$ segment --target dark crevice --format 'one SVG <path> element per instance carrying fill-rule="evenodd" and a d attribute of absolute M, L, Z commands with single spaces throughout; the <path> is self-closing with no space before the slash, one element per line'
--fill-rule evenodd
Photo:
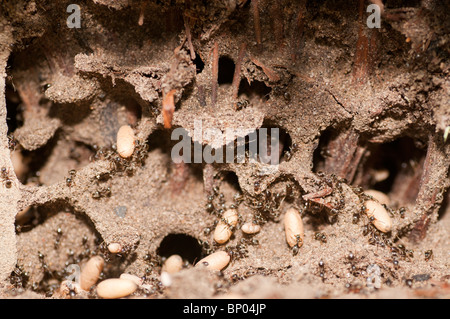
<path fill-rule="evenodd" d="M 292 155 L 294 151 L 292 144 L 292 140 L 290 136 L 286 130 L 269 120 L 265 120 L 260 128 L 266 128 L 268 136 L 267 140 L 268 146 L 270 149 L 271 137 L 278 138 L 279 142 L 279 150 L 278 148 L 279 156 L 279 161 L 285 160 L 289 160 Z M 259 148 L 257 152 L 260 152 Z"/>
<path fill-rule="evenodd" d="M 202 183 L 203 185 L 203 168 L 202 164 L 190 163 L 192 164 L 188 164 L 189 170 L 190 175 L 193 176 L 196 181 Z"/>
<path fill-rule="evenodd" d="M 344 133 L 340 124 L 339 127 L 330 127 L 322 132 L 318 145 L 313 155 L 313 169 L 314 173 L 323 172 L 345 178 L 355 186 L 360 186 L 364 189 L 373 189 L 388 194 L 399 204 L 405 204 L 414 203 L 418 194 L 426 151 L 426 145 L 420 141 L 406 136 L 397 138 L 391 142 L 381 144 L 365 143 L 358 135 L 351 131 Z M 353 157 L 341 156 L 341 152 L 354 152 Z M 355 167 L 356 171 L 348 176 L 344 172 L 349 172 Z"/>
<path fill-rule="evenodd" d="M 202 72 L 204 68 L 205 64 L 198 53 L 196 53 L 196 57 L 193 62 L 195 64 L 196 68 L 196 74 L 198 74 Z"/>
<path fill-rule="evenodd" d="M 148 138 L 148 153 L 159 151 L 163 154 L 165 158 L 164 162 L 170 177 L 169 179 L 170 189 L 173 194 L 178 194 L 183 190 L 187 190 L 189 185 L 189 181 L 203 184 L 203 163 L 195 163 L 193 154 L 194 152 L 194 146 L 192 142 L 187 142 L 191 144 L 191 156 L 186 163 L 184 160 L 183 153 L 185 149 L 183 143 L 183 148 L 179 149 L 179 152 L 173 151 L 173 147 L 177 146 L 185 136 L 172 140 L 171 135 L 171 131 L 159 129 L 152 132 Z"/>
<path fill-rule="evenodd" d="M 235 172 L 231 171 L 222 171 L 221 173 L 223 177 L 222 180 L 224 182 L 231 186 L 236 192 L 242 192 L 239 182 L 238 178 Z"/>
<path fill-rule="evenodd" d="M 229 57 L 227 56 L 223 56 L 219 58 L 218 83 L 219 85 L 226 84 L 230 84 L 232 83 L 235 69 L 235 64 L 233 60 Z"/>
<path fill-rule="evenodd" d="M 151 152 L 157 149 L 159 149 L 164 153 L 165 153 L 169 156 L 170 156 L 171 146 L 170 148 L 170 143 L 167 142 L 171 140 L 171 132 L 167 130 L 157 129 L 149 135 L 148 140 L 149 147 L 148 151 Z M 174 141 L 177 142 L 179 141 Z"/>
<path fill-rule="evenodd" d="M 20 217 L 16 218 L 16 233 L 18 234 L 28 232 L 39 226 L 44 224 L 48 220 L 52 217 L 60 213 L 70 213 L 75 214 L 76 219 L 80 220 L 84 223 L 100 238 L 100 235 L 97 231 L 92 221 L 83 213 L 77 213 L 72 206 L 61 200 L 40 205 L 33 205 L 26 208 L 21 212 L 19 213 Z"/>
<path fill-rule="evenodd" d="M 326 158 L 330 156 L 329 151 L 328 153 L 327 147 L 330 142 L 335 134 L 336 134 L 336 130 L 334 128 L 330 127 L 329 127 L 321 133 L 319 140 L 318 146 L 316 148 L 313 154 L 313 172 L 318 173 L 316 172 L 323 171 L 325 168 L 325 164 Z"/>
<path fill-rule="evenodd" d="M 42 272 L 42 276 L 39 281 L 29 282 L 27 269 L 28 265 L 18 265 L 10 278 L 11 284 L 19 288 L 31 288 L 34 292 L 45 295 L 45 297 L 51 297 L 60 286 L 61 282 L 66 279 L 70 272 L 70 265 L 78 265 L 92 256 L 101 254 L 101 244 L 103 240 L 90 219 L 83 213 L 76 212 L 71 206 L 61 200 L 37 206 L 32 206 L 28 209 L 29 217 L 22 217 L 20 222 L 16 220 L 16 234 L 19 236 L 28 236 L 25 233 L 34 229 L 50 223 L 55 227 L 53 233 L 48 233 L 42 240 L 41 244 L 33 248 L 31 253 L 35 253 L 39 260 L 40 265 L 32 265 L 40 268 Z M 58 217 L 55 215 L 70 213 L 74 215 L 76 219 L 86 226 L 84 235 L 79 237 L 79 246 L 74 247 L 67 250 L 62 248 L 67 246 L 67 240 L 71 240 L 71 230 L 68 229 L 61 223 L 62 219 L 58 222 L 50 221 L 51 218 Z M 62 263 L 55 263 L 51 261 L 52 249 L 62 255 L 66 255 L 66 261 Z M 48 247 L 48 243 L 53 243 L 53 248 Z M 18 278 L 17 274 L 23 278 Z"/>
<path fill-rule="evenodd" d="M 239 87 L 238 95 L 239 97 L 244 96 L 251 100 L 255 98 L 259 98 L 264 100 L 268 100 L 272 89 L 265 84 L 264 82 L 255 80 L 250 83 L 249 85 L 248 81 L 241 81 Z"/>
<path fill-rule="evenodd" d="M 392 9 L 399 8 L 418 7 L 421 5 L 421 1 L 419 0 L 386 0 L 384 1 L 383 1 L 386 8 Z"/>
<path fill-rule="evenodd" d="M 32 151 L 25 150 L 21 151 L 25 162 L 28 163 L 27 174 L 24 179 L 28 182 L 34 182 L 39 179 L 40 175 L 40 170 L 44 167 L 54 150 L 57 145 L 59 138 L 60 132 L 56 131 L 53 137 L 49 139 L 47 143 L 44 146 Z"/>
<path fill-rule="evenodd" d="M 33 151 L 25 150 L 19 147 L 10 153 L 15 173 L 17 177 L 22 184 L 27 184 L 42 185 L 44 179 L 41 178 L 41 171 L 47 164 L 52 155 L 57 154 L 62 147 L 67 147 L 68 151 L 62 158 L 75 161 L 68 170 L 73 169 L 79 169 L 92 160 L 96 152 L 95 148 L 88 144 L 75 141 L 65 141 L 64 146 L 61 146 L 61 140 L 59 139 L 61 135 L 61 131 L 57 131 L 53 137 L 43 146 Z M 49 173 L 53 175 L 55 171 Z M 65 177 L 61 174 L 61 178 Z"/>
<path fill-rule="evenodd" d="M 445 193 L 443 195 L 443 199 L 442 203 L 438 212 L 438 220 L 440 220 L 444 217 L 446 213 L 449 209 L 450 201 L 450 191 L 448 188 Z"/>
<path fill-rule="evenodd" d="M 371 171 L 367 171 L 368 175 L 373 177 L 367 181 L 368 187 L 387 193 L 399 189 L 408 184 L 404 191 L 407 196 L 408 201 L 414 201 L 417 195 L 422 168 L 422 162 L 425 156 L 425 151 L 416 147 L 413 139 L 408 137 L 403 137 L 388 143 L 369 146 L 370 156 L 367 162 Z M 376 172 L 385 172 L 386 178 L 376 178 Z"/>
<path fill-rule="evenodd" d="M 76 161 L 76 162 L 80 164 L 89 162 L 89 161 L 95 154 L 94 150 L 93 149 L 90 145 L 80 142 L 74 142 L 72 147 L 70 149 L 69 154 L 69 158 Z"/>
<path fill-rule="evenodd" d="M 7 84 L 5 89 L 5 93 L 7 113 L 7 120 L 6 118 L 8 129 L 8 134 L 13 133 L 15 130 L 23 125 L 22 108 L 21 100 L 18 94 L 14 89 L 12 85 Z"/>
<path fill-rule="evenodd" d="M 159 256 L 167 258 L 171 256 L 176 254 L 180 256 L 185 260 L 192 264 L 201 259 L 203 256 L 202 246 L 199 243 L 197 239 L 189 235 L 183 234 L 167 234 L 161 242 L 156 252 Z"/>
<path fill-rule="evenodd" d="M 242 142 L 245 144 L 245 157 L 254 160 L 268 164 L 278 164 L 282 161 L 289 160 L 295 149 L 292 144 L 292 139 L 285 129 L 267 120 L 265 120 L 260 128 L 249 134 L 244 137 Z M 237 152 L 244 151 L 238 145 L 237 139 L 233 143 L 235 158 L 236 162 L 242 161 L 242 153 L 238 156 Z M 278 148 L 274 151 L 278 153 L 277 158 L 272 156 L 273 153 L 272 145 Z M 231 143 L 226 146 L 231 148 Z"/>
<path fill-rule="evenodd" d="M 72 126 L 82 122 L 86 118 L 91 114 L 90 102 L 83 102 L 85 103 L 75 104 L 71 103 L 65 104 L 53 103 L 49 110 L 48 115 L 51 118 L 58 118 L 62 121 L 64 125 Z"/>
<path fill-rule="evenodd" d="M 287 160 L 288 161 L 295 152 L 297 147 L 292 142 L 292 140 L 290 136 L 284 129 L 280 129 L 280 139 L 283 143 L 283 147 L 281 151 L 281 159 Z"/>

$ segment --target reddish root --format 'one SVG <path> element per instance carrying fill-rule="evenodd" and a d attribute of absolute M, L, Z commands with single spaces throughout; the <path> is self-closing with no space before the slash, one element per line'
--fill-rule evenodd
<path fill-rule="evenodd" d="M 184 23 L 186 35 L 188 46 L 190 52 L 190 56 L 192 60 L 194 60 L 196 56 L 194 48 L 192 42 L 192 38 L 190 29 L 189 20 L 185 15 L 184 18 Z"/>
<path fill-rule="evenodd" d="M 419 192 L 416 201 L 415 209 L 421 215 L 410 234 L 410 239 L 415 242 L 419 242 L 425 238 L 427 230 L 431 222 L 437 220 L 439 208 L 444 196 L 443 197 L 446 187 L 446 182 L 444 176 L 448 176 L 449 169 L 448 162 L 448 158 L 449 154 L 442 150 L 439 146 L 439 137 L 431 135 L 429 138 L 428 148 L 423 167 L 423 172 L 420 183 Z"/>
<path fill-rule="evenodd" d="M 232 83 L 232 96 L 235 101 L 236 101 L 238 97 L 238 93 L 241 77 L 241 69 L 242 63 L 246 50 L 246 43 L 243 43 L 240 48 L 239 55 L 237 61 L 236 60 L 235 70 Z"/>
<path fill-rule="evenodd" d="M 141 26 L 143 25 L 144 21 L 144 12 L 147 4 L 146 2 L 142 2 L 141 6 L 140 11 L 138 22 L 138 25 Z"/>
<path fill-rule="evenodd" d="M 268 67 L 261 62 L 257 59 L 253 57 L 251 57 L 251 61 L 256 65 L 261 68 L 266 75 L 269 79 L 270 82 L 276 82 L 280 81 L 280 77 L 272 68 Z"/>
<path fill-rule="evenodd" d="M 275 1 L 270 5 L 270 10 L 272 18 L 272 28 L 274 35 L 275 40 L 278 46 L 281 47 L 283 46 L 284 34 L 284 23 L 283 14 L 280 5 L 277 1 Z"/>
<path fill-rule="evenodd" d="M 172 127 L 172 123 L 173 115 L 175 110 L 174 95 L 176 91 L 177 90 L 173 89 L 166 94 L 163 99 L 162 106 L 162 112 L 164 124 L 165 129 L 166 128 L 170 128 Z"/>
<path fill-rule="evenodd" d="M 212 74 L 212 84 L 211 101 L 213 108 L 215 105 L 217 100 L 218 84 L 218 78 L 219 58 L 219 51 L 218 44 L 219 43 L 215 42 L 213 52 Z"/>
<path fill-rule="evenodd" d="M 251 2 L 253 14 L 254 26 L 255 35 L 258 48 L 261 49 L 262 45 L 261 25 L 259 11 L 259 0 L 252 0 Z"/>

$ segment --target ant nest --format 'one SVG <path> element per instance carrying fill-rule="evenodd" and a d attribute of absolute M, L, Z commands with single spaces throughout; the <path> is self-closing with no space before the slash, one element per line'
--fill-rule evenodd
<path fill-rule="evenodd" d="M 243 0 L 206 2 L 116 1 L 83 1 L 69 12 L 63 0 L 41 5 L 33 1 L 0 3 L 0 141 L 1 208 L 0 296 L 4 298 L 211 298 L 232 296 L 242 298 L 339 298 L 350 295 L 362 298 L 419 297 L 449 298 L 448 278 L 449 216 L 450 108 L 447 48 L 450 40 L 445 7 L 438 1 L 428 1 L 414 7 L 396 7 L 397 3 L 385 1 L 380 29 L 365 25 L 369 13 L 350 4 L 332 5 L 326 2 L 288 0 L 284 2 Z M 190 138 L 186 148 L 180 152 L 180 138 Z M 225 139 L 225 133 L 233 131 L 233 139 Z"/>

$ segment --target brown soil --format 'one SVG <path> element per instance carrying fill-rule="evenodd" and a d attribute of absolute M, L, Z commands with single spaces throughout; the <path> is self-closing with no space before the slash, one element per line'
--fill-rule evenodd
<path fill-rule="evenodd" d="M 450 26 L 445 1 L 431 0 L 417 1 L 385 0 L 380 29 L 369 29 L 366 24 L 368 1 L 268 1 L 264 0 L 178 1 L 85 0 L 77 2 L 81 9 L 81 28 L 67 28 L 67 1 L 9 0 L 0 3 L 0 166 L 5 168 L 0 187 L 0 296 L 4 298 L 97 298 L 95 286 L 88 292 L 67 296 L 58 290 L 70 264 L 83 266 L 90 256 L 101 255 L 106 261 L 100 280 L 117 277 L 123 272 L 143 277 L 144 283 L 130 298 L 450 298 L 449 250 L 450 202 L 449 186 L 450 138 L 444 139 L 450 125 L 449 37 Z M 268 175 L 262 163 L 175 164 L 171 159 L 171 130 L 181 127 L 193 134 L 195 120 L 202 120 L 203 128 L 280 128 L 284 135 L 280 166 Z M 374 188 L 388 194 L 393 230 L 385 234 L 377 231 L 362 209 L 366 197 L 360 191 Z M 287 246 L 282 219 L 288 207 L 300 209 L 305 227 L 305 241 L 297 253 Z M 237 205 L 241 219 L 229 243 L 215 245 L 211 231 L 221 216 L 221 208 Z M 114 149 L 117 130 L 126 123 L 133 127 L 140 142 L 131 160 L 120 159 Z M 220 249 L 231 253 L 232 261 L 221 273 L 192 267 L 200 258 Z M 186 261 L 184 269 L 172 277 L 172 284 L 167 287 L 160 282 L 162 260 L 172 254 L 180 254 Z M 169 92 L 175 92 L 175 113 L 166 127 L 162 101 Z M 252 237 L 241 233 L 240 224 L 253 220 L 263 229 Z M 123 248 L 119 254 L 111 254 L 106 246 L 118 242 Z"/>

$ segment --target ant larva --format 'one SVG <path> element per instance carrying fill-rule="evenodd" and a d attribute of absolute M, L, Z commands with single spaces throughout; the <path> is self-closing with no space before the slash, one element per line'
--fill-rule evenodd
<path fill-rule="evenodd" d="M 224 212 L 220 219 L 219 223 L 218 223 L 214 232 L 214 240 L 219 244 L 223 244 L 229 240 L 239 221 L 239 215 L 237 211 L 231 209 Z"/>

